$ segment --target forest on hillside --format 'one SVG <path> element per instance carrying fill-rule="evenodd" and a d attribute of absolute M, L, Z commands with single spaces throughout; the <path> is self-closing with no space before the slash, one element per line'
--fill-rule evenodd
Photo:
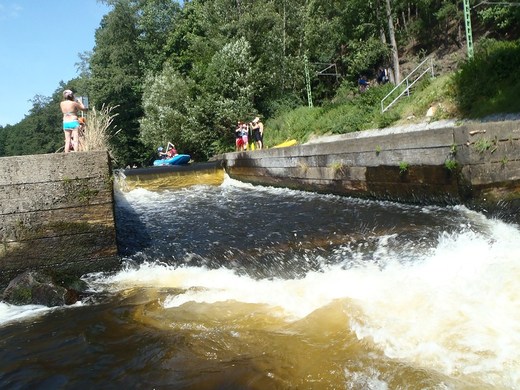
<path fill-rule="evenodd" d="M 428 55 L 440 57 L 467 47 L 463 3 L 459 0 L 193 0 L 181 2 L 170 0 L 103 0 L 111 7 L 96 32 L 93 52 L 79 53 L 79 77 L 59 84 L 53 96 L 34 96 L 31 110 L 19 124 L 0 127 L 0 156 L 57 152 L 63 145 L 59 101 L 65 88 L 72 89 L 77 95 L 88 96 L 91 107 L 113 107 L 114 116 L 111 129 L 110 149 L 117 167 L 130 164 L 149 165 L 157 147 L 172 140 L 180 152 L 190 154 L 197 161 L 203 161 L 213 155 L 234 149 L 234 129 L 238 120 L 249 121 L 257 115 L 266 120 L 309 104 L 309 90 L 315 107 L 333 101 L 339 90 L 354 89 L 361 74 L 373 80 L 381 68 L 389 68 L 392 82 L 399 82 L 408 63 L 417 63 Z M 470 0 L 474 42 L 481 38 L 518 43 L 520 8 L 517 3 L 498 3 Z"/>

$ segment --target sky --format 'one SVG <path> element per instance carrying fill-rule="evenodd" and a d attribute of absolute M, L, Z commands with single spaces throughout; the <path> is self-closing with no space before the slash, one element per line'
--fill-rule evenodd
<path fill-rule="evenodd" d="M 103 16 L 109 12 L 110 8 L 96 0 L 0 0 L 0 126 L 13 125 L 21 121 L 29 112 L 32 107 L 31 100 L 37 95 L 51 97 L 58 87 L 61 81 L 66 82 L 79 75 L 76 64 L 80 62 L 79 54 L 93 49 L 95 44 L 95 31 L 99 27 Z"/>

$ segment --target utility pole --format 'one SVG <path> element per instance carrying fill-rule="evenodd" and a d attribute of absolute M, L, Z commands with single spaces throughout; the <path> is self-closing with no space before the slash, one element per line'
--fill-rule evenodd
<path fill-rule="evenodd" d="M 308 106 L 313 108 L 312 95 L 311 87 L 310 78 L 308 66 L 308 59 L 307 55 L 304 55 L 305 71 L 306 81 L 306 85 L 308 100 Z"/>
<path fill-rule="evenodd" d="M 473 47 L 472 29 L 471 24 L 471 20 L 470 9 L 469 0 L 463 0 L 464 10 L 464 14 L 466 33 L 467 47 L 467 51 L 468 59 L 472 59 L 474 54 Z"/>

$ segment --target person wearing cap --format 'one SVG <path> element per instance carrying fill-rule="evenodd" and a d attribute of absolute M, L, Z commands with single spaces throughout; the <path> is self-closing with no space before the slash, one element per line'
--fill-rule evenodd
<path fill-rule="evenodd" d="M 161 147 L 158 147 L 157 151 L 160 159 L 165 159 L 166 157 L 166 153 L 164 152 L 164 148 L 160 146 Z"/>
<path fill-rule="evenodd" d="M 161 159 L 168 159 L 178 155 L 177 151 L 174 144 L 168 141 L 166 153 L 163 147 L 159 147 L 157 151 Z"/>
<path fill-rule="evenodd" d="M 73 91 L 66 89 L 68 90 L 63 91 L 63 101 L 59 104 L 63 115 L 63 128 L 65 136 L 65 153 L 71 152 L 71 142 L 73 145 L 73 150 L 78 152 L 79 142 L 79 133 L 80 123 L 78 117 L 78 112 L 87 110 L 81 101 L 75 99 Z"/>
<path fill-rule="evenodd" d="M 263 147 L 263 124 L 260 120 L 259 117 L 255 117 L 253 121 L 252 122 L 253 126 L 252 127 L 252 137 L 257 149 L 262 149 Z"/>

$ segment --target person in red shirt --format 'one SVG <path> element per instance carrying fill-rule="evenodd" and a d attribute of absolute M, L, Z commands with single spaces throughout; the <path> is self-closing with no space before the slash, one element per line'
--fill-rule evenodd
<path fill-rule="evenodd" d="M 175 145 L 168 141 L 167 152 L 166 151 L 167 158 L 171 158 L 177 155 L 179 155 L 178 154 L 175 148 Z"/>

